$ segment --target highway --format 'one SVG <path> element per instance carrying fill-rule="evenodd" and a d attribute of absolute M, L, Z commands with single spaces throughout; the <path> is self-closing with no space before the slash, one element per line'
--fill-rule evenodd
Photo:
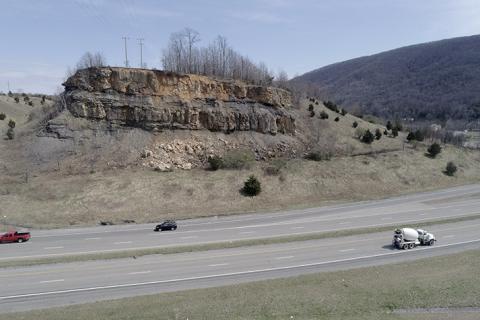
<path fill-rule="evenodd" d="M 432 226 L 426 228 L 437 236 L 438 244 L 432 247 L 423 247 L 405 251 L 391 249 L 392 231 L 345 237 L 220 250 L 164 255 L 158 255 L 112 260 L 102 260 L 64 264 L 42 265 L 4 269 L 0 274 L 0 313 L 19 311 L 163 292 L 217 286 L 317 272 L 352 268 L 398 262 L 458 252 L 470 249 L 480 249 L 480 219 Z M 422 221 L 476 214 L 480 212 L 480 185 L 471 185 L 438 191 L 405 196 L 382 200 L 263 214 L 253 214 L 179 221 L 179 230 L 170 232 L 152 232 L 153 225 L 130 225 L 48 230 L 32 230 L 32 240 L 26 243 L 0 245 L 0 260 L 58 256 L 83 253 L 106 252 L 138 248 L 161 247 L 288 235 L 416 222 L 421 227 Z"/>
<path fill-rule="evenodd" d="M 178 221 L 178 230 L 171 232 L 152 232 L 154 224 L 138 225 L 102 226 L 86 228 L 46 230 L 32 230 L 32 240 L 22 244 L 0 244 L 0 261 L 19 259 L 54 257 L 69 255 L 110 252 L 136 249 L 155 248 L 238 240 L 265 238 L 279 236 L 298 235 L 318 232 L 407 223 L 419 223 L 423 221 L 456 217 L 480 213 L 480 185 L 470 185 L 438 191 L 380 200 L 325 207 L 261 214 L 253 214 Z"/>
<path fill-rule="evenodd" d="M 2 313 L 88 302 L 154 293 L 231 284 L 263 279 L 269 279 L 323 271 L 336 270 L 404 261 L 457 252 L 469 249 L 480 249 L 479 220 L 432 226 L 428 229 L 438 237 L 437 245 L 430 247 L 420 247 L 410 250 L 397 250 L 390 247 L 392 232 L 375 233 L 362 236 L 354 236 L 252 247 L 167 255 L 155 255 L 135 258 L 101 261 L 94 261 L 70 264 L 43 265 L 11 269 L 0 274 L 0 309 Z"/>

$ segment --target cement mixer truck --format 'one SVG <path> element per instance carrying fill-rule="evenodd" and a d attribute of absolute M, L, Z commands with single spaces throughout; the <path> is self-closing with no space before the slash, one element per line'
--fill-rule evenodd
<path fill-rule="evenodd" d="M 392 244 L 393 246 L 399 249 L 412 249 L 419 245 L 427 245 L 431 246 L 435 244 L 436 240 L 434 235 L 422 229 L 403 228 L 399 229 L 395 229 Z"/>

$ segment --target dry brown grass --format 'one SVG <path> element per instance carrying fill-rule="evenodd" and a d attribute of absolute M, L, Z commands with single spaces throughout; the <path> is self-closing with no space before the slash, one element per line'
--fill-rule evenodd
<path fill-rule="evenodd" d="M 425 158 L 423 150 L 407 150 L 376 155 L 336 158 L 329 161 L 317 162 L 302 160 L 290 160 L 277 176 L 265 174 L 263 168 L 269 164 L 259 163 L 249 170 L 221 170 L 213 172 L 200 169 L 162 173 L 144 169 L 118 169 L 91 174 L 70 176 L 59 173 L 52 173 L 29 177 L 27 183 L 23 175 L 12 177 L 0 177 L 0 194 L 3 212 L 7 213 L 9 223 L 17 225 L 48 227 L 95 224 L 102 220 L 120 223 L 125 219 L 132 219 L 138 222 L 149 222 L 167 218 L 183 218 L 317 206 L 342 201 L 351 201 L 381 198 L 401 194 L 480 182 L 480 153 L 447 146 L 436 159 Z M 244 181 L 250 174 L 255 174 L 262 183 L 262 193 L 256 197 L 243 197 L 239 191 Z M 442 173 L 447 161 L 454 161 L 459 169 L 455 177 L 449 177 Z"/>

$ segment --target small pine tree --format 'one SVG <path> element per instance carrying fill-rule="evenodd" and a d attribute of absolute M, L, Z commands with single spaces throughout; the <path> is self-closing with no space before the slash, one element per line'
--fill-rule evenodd
<path fill-rule="evenodd" d="M 341 115 L 344 116 L 348 113 L 345 109 L 341 109 Z"/>
<path fill-rule="evenodd" d="M 9 140 L 13 140 L 15 136 L 14 129 L 10 127 L 7 131 L 6 135 Z"/>
<path fill-rule="evenodd" d="M 16 123 L 14 120 L 10 119 L 8 123 L 8 126 L 13 129 L 14 127 L 15 129 Z"/>
<path fill-rule="evenodd" d="M 309 104 L 308 111 L 313 111 L 314 109 L 314 105 L 313 104 Z"/>
<path fill-rule="evenodd" d="M 383 133 L 386 137 L 388 135 L 388 131 L 385 129 Z"/>
<path fill-rule="evenodd" d="M 26 103 L 31 99 L 27 96 L 24 96 L 24 99 L 23 99 L 25 103 Z"/>
<path fill-rule="evenodd" d="M 1 121 L 5 120 L 6 116 L 4 113 L 0 113 L 0 120 L 3 120 Z"/>
<path fill-rule="evenodd" d="M 429 157 L 434 158 L 440 153 L 442 148 L 441 147 L 438 143 L 433 143 L 432 146 L 431 144 L 427 150 L 428 154 Z"/>
<path fill-rule="evenodd" d="M 41 100 L 41 104 L 44 105 L 46 101 L 46 97 L 47 96 L 43 95 Z"/>
<path fill-rule="evenodd" d="M 380 140 L 382 136 L 382 134 L 381 130 L 377 128 L 375 131 L 375 136 L 376 140 Z"/>
<path fill-rule="evenodd" d="M 358 126 L 358 122 L 356 121 L 355 121 L 352 123 L 352 127 L 355 128 L 359 127 Z"/>
<path fill-rule="evenodd" d="M 416 130 L 414 134 L 415 138 L 415 140 L 419 141 L 423 141 L 424 139 L 424 135 L 422 131 L 420 130 Z"/>
<path fill-rule="evenodd" d="M 261 184 L 259 180 L 253 175 L 251 175 L 244 183 L 244 185 L 242 189 L 242 193 L 247 196 L 254 197 L 252 196 L 257 196 L 261 191 Z"/>
<path fill-rule="evenodd" d="M 371 131 L 367 129 L 363 135 L 361 139 L 361 141 L 365 143 L 370 144 L 374 141 L 375 137 L 374 136 L 371 132 Z"/>
<path fill-rule="evenodd" d="M 391 121 L 387 121 L 386 128 L 388 130 L 392 130 L 392 125 Z"/>
<path fill-rule="evenodd" d="M 329 117 L 329 115 L 324 111 L 323 110 L 320 114 L 320 118 L 323 119 L 328 119 Z"/>
<path fill-rule="evenodd" d="M 413 132 L 409 132 L 406 138 L 409 142 L 415 140 L 416 140 L 415 134 Z"/>
<path fill-rule="evenodd" d="M 223 167 L 223 159 L 220 157 L 216 155 L 209 157 L 208 160 L 209 166 L 211 170 L 215 171 Z"/>
<path fill-rule="evenodd" d="M 339 117 L 337 117 L 333 120 L 336 122 L 340 121 L 339 120 Z"/>
<path fill-rule="evenodd" d="M 310 113 L 310 117 L 314 117 L 315 115 L 315 111 L 311 110 Z"/>
<path fill-rule="evenodd" d="M 14 99 L 16 103 L 19 103 L 19 97 L 15 97 Z"/>
<path fill-rule="evenodd" d="M 457 170 L 457 166 L 451 161 L 447 163 L 445 171 L 445 174 L 449 176 L 453 176 Z"/>
<path fill-rule="evenodd" d="M 34 105 L 33 101 L 29 101 L 28 104 L 29 106 L 34 107 Z"/>

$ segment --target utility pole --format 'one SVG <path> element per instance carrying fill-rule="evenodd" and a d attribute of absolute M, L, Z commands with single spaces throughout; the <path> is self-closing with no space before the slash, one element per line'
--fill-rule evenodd
<path fill-rule="evenodd" d="M 127 41 L 129 38 L 125 36 L 121 38 L 124 40 L 124 44 L 125 60 L 125 67 L 129 67 L 128 57 L 127 52 Z"/>
<path fill-rule="evenodd" d="M 144 43 L 142 42 L 146 39 L 142 38 L 138 38 L 140 39 L 136 39 L 139 41 L 140 51 L 140 68 L 143 68 L 144 67 L 143 62 L 143 47 Z"/>

